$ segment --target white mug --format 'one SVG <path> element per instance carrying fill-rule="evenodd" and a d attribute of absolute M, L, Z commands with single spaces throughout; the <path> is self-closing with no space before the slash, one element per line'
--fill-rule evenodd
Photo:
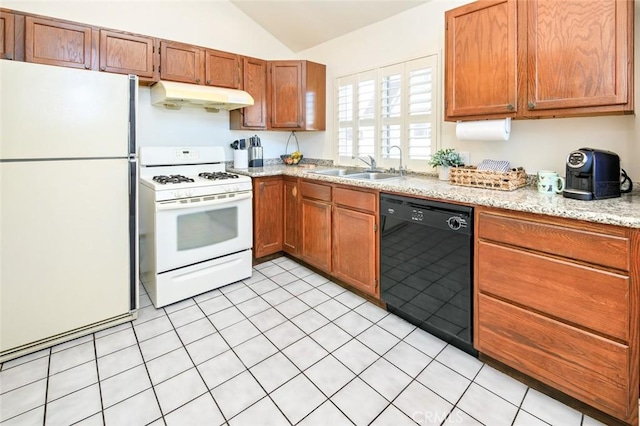
<path fill-rule="evenodd" d="M 538 191 L 544 193 L 551 194 L 556 193 L 561 193 L 565 186 L 565 179 L 557 174 L 559 173 L 549 170 L 540 170 L 537 175 L 538 177 Z"/>

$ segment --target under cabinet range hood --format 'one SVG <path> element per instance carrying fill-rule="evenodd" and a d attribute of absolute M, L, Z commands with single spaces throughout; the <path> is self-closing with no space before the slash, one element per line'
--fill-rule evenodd
<path fill-rule="evenodd" d="M 151 101 L 152 105 L 162 107 L 169 109 L 180 109 L 183 107 L 188 107 L 203 108 L 210 112 L 217 112 L 222 109 L 227 110 L 232 110 L 254 105 L 254 100 L 247 92 L 240 90 L 209 86 L 191 84 L 168 81 L 160 81 L 151 86 Z"/>

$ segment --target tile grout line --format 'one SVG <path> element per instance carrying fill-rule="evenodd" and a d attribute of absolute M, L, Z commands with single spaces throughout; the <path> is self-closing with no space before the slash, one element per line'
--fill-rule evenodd
<path fill-rule="evenodd" d="M 249 370 L 254 366 L 247 367 L 245 363 L 238 355 L 232 346 L 228 342 L 220 332 L 222 329 L 219 330 L 213 323 L 205 313 L 206 319 L 207 317 L 214 328 L 232 352 L 238 358 L 245 368 L 245 370 L 235 375 L 224 382 L 217 385 L 216 388 L 223 384 L 228 382 L 246 371 L 248 372 L 255 381 L 260 387 L 265 394 L 265 396 L 259 399 L 243 409 L 228 420 L 220 408 L 219 408 L 227 424 L 228 422 L 234 418 L 238 416 L 245 411 L 262 400 L 266 397 L 268 397 L 274 405 L 281 413 L 286 420 L 291 424 L 292 423 L 277 404 L 273 400 L 270 395 L 270 392 L 267 392 L 263 385 L 258 381 L 254 374 Z M 262 335 L 272 344 L 274 344 L 258 329 L 261 333 L 259 334 Z M 235 303 L 233 302 L 227 297 L 227 300 L 233 304 L 233 307 L 235 307 Z M 245 319 L 250 320 L 239 310 L 238 310 Z M 213 388 L 209 390 L 213 399 L 215 400 L 212 393 Z M 248 341 L 256 337 L 255 335 L 253 338 L 246 340 Z M 256 365 L 265 360 L 263 360 L 255 364 Z M 226 294 L 221 294 L 226 298 Z M 237 345 L 238 346 L 246 342 L 244 342 Z M 279 353 L 279 348 L 276 347 Z M 207 386 L 205 380 L 205 385 Z M 270 355 L 272 356 L 276 354 Z M 212 359 L 216 357 L 210 358 Z M 217 400 L 216 403 L 218 405 Z M 235 325 L 236 323 L 232 324 Z"/>
<path fill-rule="evenodd" d="M 47 407 L 48 405 L 47 401 L 49 388 L 49 382 L 51 363 L 52 352 L 52 348 L 49 348 L 49 351 L 47 367 L 47 376 L 46 381 L 45 398 L 43 412 L 43 417 L 42 421 L 44 426 L 46 425 L 46 421 Z"/>
<path fill-rule="evenodd" d="M 144 367 L 146 372 L 149 379 L 150 384 L 160 412 L 160 417 L 166 425 L 166 421 L 164 419 L 164 415 L 154 386 L 145 360 L 144 355 L 140 346 L 140 342 L 137 335 L 135 328 L 132 323 L 132 329 L 137 343 L 137 347 L 143 362 Z M 132 396 L 111 406 L 114 406 L 144 392 L 149 389 L 145 389 L 140 392 Z M 151 422 L 158 420 L 156 419 Z M 137 366 L 132 368 L 137 368 Z"/>
<path fill-rule="evenodd" d="M 95 333 L 93 333 L 93 344 L 94 352 L 96 367 L 96 371 L 98 383 L 98 387 L 100 399 L 101 410 L 101 414 L 103 425 L 106 425 L 105 412 L 102 390 L 102 383 L 100 377 L 100 373 L 98 363 L 98 361 L 96 339 Z"/>
<path fill-rule="evenodd" d="M 204 393 L 178 407 L 171 411 L 174 412 L 204 395 L 209 394 L 214 402 L 224 421 L 223 425 L 224 424 L 228 424 L 228 421 L 218 402 L 215 398 L 212 393 L 212 389 L 210 389 L 206 381 L 202 375 L 190 352 L 188 350 L 182 338 L 178 332 L 169 315 L 167 313 L 167 316 L 172 326 L 174 331 L 178 337 L 183 348 L 187 354 L 196 371 L 204 384 L 207 391 Z M 204 317 L 208 319 L 208 317 L 204 311 L 203 311 L 198 302 L 193 299 L 195 304 L 190 306 L 195 306 L 203 313 Z M 206 360 L 200 363 L 200 365 L 226 352 L 225 350 L 224 352 Z M 219 335 L 220 334 L 213 323 L 209 319 L 209 322 Z M 162 382 L 163 383 L 180 374 L 184 373 L 184 371 Z M 203 339 L 211 335 L 209 335 L 202 338 Z M 222 335 L 219 336 L 222 338 Z M 236 375 L 232 377 L 236 377 Z"/>

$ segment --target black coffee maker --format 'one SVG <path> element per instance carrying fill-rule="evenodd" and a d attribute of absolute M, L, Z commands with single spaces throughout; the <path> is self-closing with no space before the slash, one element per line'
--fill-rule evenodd
<path fill-rule="evenodd" d="M 581 148 L 568 154 L 566 164 L 566 184 L 563 193 L 563 197 L 583 200 L 589 200 L 621 197 L 621 173 L 619 156 L 613 152 L 589 148 Z"/>

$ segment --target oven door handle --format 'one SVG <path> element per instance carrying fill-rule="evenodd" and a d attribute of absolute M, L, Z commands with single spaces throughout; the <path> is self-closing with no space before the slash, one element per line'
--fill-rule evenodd
<path fill-rule="evenodd" d="M 230 197 L 205 201 L 182 203 L 175 202 L 169 203 L 157 203 L 156 207 L 156 211 L 164 211 L 173 210 L 188 209 L 211 206 L 225 204 L 229 204 L 234 202 L 252 198 L 252 193 L 250 192 L 236 194 L 232 197 Z"/>

